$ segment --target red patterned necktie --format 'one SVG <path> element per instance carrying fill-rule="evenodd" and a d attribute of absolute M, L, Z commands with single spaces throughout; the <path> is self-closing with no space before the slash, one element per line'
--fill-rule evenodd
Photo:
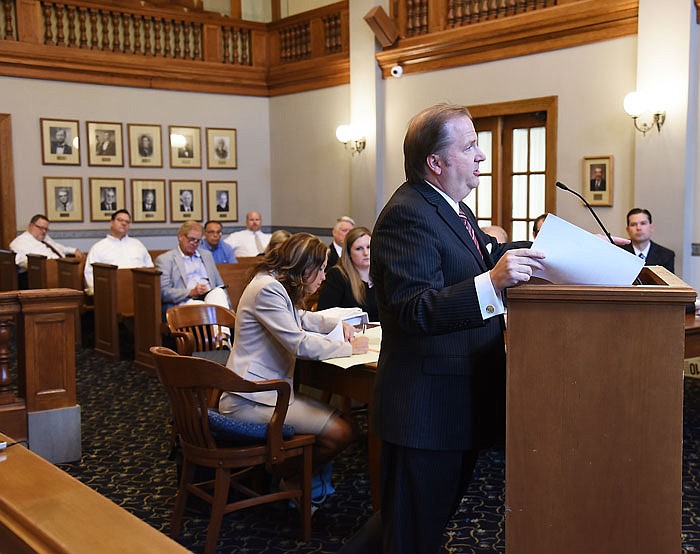
<path fill-rule="evenodd" d="M 466 228 L 479 253 L 483 259 L 483 254 L 480 247 L 476 237 L 475 232 L 468 219 L 465 213 L 460 208 L 459 212 L 459 216 L 462 222 Z"/>

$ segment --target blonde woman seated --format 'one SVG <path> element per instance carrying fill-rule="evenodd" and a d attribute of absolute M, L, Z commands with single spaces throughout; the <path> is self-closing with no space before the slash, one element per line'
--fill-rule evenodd
<path fill-rule="evenodd" d="M 368 352 L 368 339 L 363 336 L 355 336 L 352 326 L 344 325 L 345 340 L 331 340 L 314 333 L 329 333 L 338 321 L 330 321 L 321 314 L 302 310 L 304 297 L 315 292 L 324 280 L 329 248 L 316 237 L 306 232 L 293 235 L 278 247 L 266 253 L 251 271 L 252 278 L 242 294 L 237 310 L 233 348 L 226 365 L 243 378 L 253 381 L 282 379 L 293 385 L 296 358 L 316 360 Z M 294 393 L 293 388 L 285 423 L 293 425 L 297 433 L 310 433 L 316 435 L 313 459 L 314 469 L 318 469 L 346 447 L 353 439 L 355 428 L 351 418 L 315 399 Z M 242 421 L 261 423 L 269 422 L 277 397 L 275 391 L 255 393 L 224 393 L 219 404 L 220 411 Z"/>
<path fill-rule="evenodd" d="M 367 313 L 370 321 L 378 321 L 378 312 L 375 292 L 369 275 L 370 263 L 370 247 L 371 233 L 366 227 L 355 227 L 348 232 L 345 238 L 342 255 L 338 263 L 329 270 L 326 276 L 326 280 L 320 288 L 318 303 L 319 310 L 335 307 L 358 307 Z"/>

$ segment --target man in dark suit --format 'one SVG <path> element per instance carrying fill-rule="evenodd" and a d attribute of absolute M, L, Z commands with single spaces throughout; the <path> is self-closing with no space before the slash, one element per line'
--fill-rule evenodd
<path fill-rule="evenodd" d="M 51 153 L 59 155 L 63 154 L 67 155 L 72 154 L 72 149 L 71 145 L 67 143 L 68 134 L 65 128 L 60 127 L 55 130 L 54 138 L 51 142 Z"/>
<path fill-rule="evenodd" d="M 155 212 L 156 210 L 155 189 L 144 189 L 142 192 L 142 212 Z"/>
<path fill-rule="evenodd" d="M 501 440 L 504 429 L 505 367 L 501 292 L 507 287 L 529 280 L 535 268 L 541 268 L 542 253 L 529 249 L 530 242 L 501 244 L 481 231 L 463 199 L 479 184 L 479 163 L 486 158 L 477 145 L 477 136 L 467 108 L 441 104 L 422 111 L 411 120 L 404 142 L 406 181 L 394 194 L 380 214 L 372 234 L 371 273 L 376 292 L 383 335 L 376 380 L 373 427 L 382 440 L 382 505 L 383 553 L 434 554 L 440 550 L 444 528 L 459 505 L 471 477 L 479 448 L 488 441 Z"/>
<path fill-rule="evenodd" d="M 102 199 L 100 203 L 100 211 L 113 211 L 117 209 L 116 202 L 116 189 L 113 187 L 102 187 Z"/>
<path fill-rule="evenodd" d="M 675 253 L 671 250 L 656 243 L 650 240 L 654 229 L 652 221 L 652 215 L 648 209 L 634 208 L 627 213 L 627 225 L 626 229 L 629 237 L 631 240 L 631 244 L 622 246 L 622 248 L 644 259 L 646 265 L 659 265 L 664 267 L 670 271 L 674 272 Z"/>
<path fill-rule="evenodd" d="M 350 230 L 355 226 L 354 220 L 348 216 L 340 216 L 337 220 L 332 230 L 333 239 L 329 246 L 329 254 L 327 264 L 327 268 L 333 267 L 338 261 L 342 253 L 345 237 Z"/>
<path fill-rule="evenodd" d="M 601 192 L 606 191 L 606 181 L 604 176 L 603 167 L 599 166 L 594 166 L 593 171 L 592 177 L 590 180 L 590 190 L 596 192 Z"/>

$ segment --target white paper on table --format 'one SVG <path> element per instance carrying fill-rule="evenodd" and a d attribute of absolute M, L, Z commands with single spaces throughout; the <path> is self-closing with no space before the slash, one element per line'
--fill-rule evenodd
<path fill-rule="evenodd" d="M 379 352 L 381 344 L 381 326 L 367 328 L 365 334 L 369 339 L 369 351 L 365 354 L 359 354 L 346 357 L 333 358 L 322 360 L 326 363 L 332 364 L 346 369 L 353 366 L 370 363 L 377 363 L 379 356 Z"/>
<path fill-rule="evenodd" d="M 531 248 L 544 252 L 547 257 L 542 261 L 545 271 L 533 270 L 533 276 L 545 279 L 555 284 L 600 285 L 613 286 L 628 286 L 632 284 L 644 265 L 644 260 L 627 251 L 552 214 L 548 214 Z"/>

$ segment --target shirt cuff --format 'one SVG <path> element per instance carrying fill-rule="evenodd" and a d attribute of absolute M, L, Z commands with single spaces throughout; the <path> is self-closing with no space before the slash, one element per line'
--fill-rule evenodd
<path fill-rule="evenodd" d="M 482 318 L 486 320 L 492 317 L 503 314 L 506 311 L 500 294 L 496 292 L 491 281 L 489 271 L 475 277 L 474 281 Z"/>

